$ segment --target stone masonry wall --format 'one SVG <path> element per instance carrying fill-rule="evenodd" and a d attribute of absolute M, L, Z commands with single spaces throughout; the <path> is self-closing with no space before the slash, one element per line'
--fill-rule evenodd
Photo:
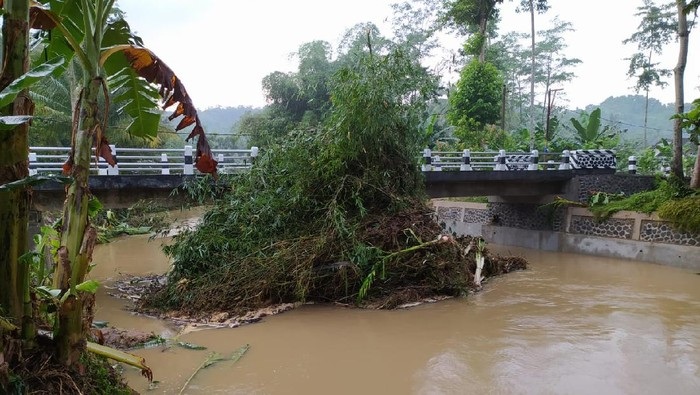
<path fill-rule="evenodd" d="M 578 185 L 573 186 L 577 189 L 577 197 L 579 202 L 588 203 L 591 196 L 597 192 L 604 192 L 612 194 L 622 193 L 629 195 L 643 191 L 654 189 L 655 179 L 651 176 L 646 176 L 626 174 L 617 174 L 585 175 L 576 177 L 573 182 L 578 181 Z"/>
<path fill-rule="evenodd" d="M 700 235 L 696 235 L 686 232 L 682 232 L 672 227 L 669 223 L 661 221 L 643 220 L 641 221 L 640 240 L 644 241 L 693 246 L 700 246 Z"/>
<path fill-rule="evenodd" d="M 446 203 L 441 202 L 436 211 L 438 219 L 444 225 L 450 222 L 499 226 L 531 230 L 557 231 L 599 237 L 648 242 L 700 247 L 700 235 L 679 231 L 666 222 L 653 215 L 628 212 L 617 213 L 613 217 L 603 221 L 597 220 L 588 210 L 581 208 L 571 208 L 567 210 L 558 210 L 551 218 L 545 210 L 541 210 L 539 205 L 533 204 L 493 203 L 467 207 L 463 205 Z"/>
<path fill-rule="evenodd" d="M 499 226 L 511 227 L 523 229 L 542 230 L 558 230 L 561 221 L 555 221 L 556 215 L 552 218 L 549 216 L 547 211 L 540 209 L 541 205 L 537 204 L 526 204 L 520 203 L 516 204 L 510 203 L 499 203 L 493 202 L 489 204 L 489 211 L 491 218 L 491 224 Z"/>
<path fill-rule="evenodd" d="M 599 222 L 593 217 L 576 215 L 572 215 L 569 229 L 569 233 L 573 233 L 604 237 L 627 239 L 632 239 L 634 224 L 634 219 L 621 219 L 611 218 L 605 221 Z"/>

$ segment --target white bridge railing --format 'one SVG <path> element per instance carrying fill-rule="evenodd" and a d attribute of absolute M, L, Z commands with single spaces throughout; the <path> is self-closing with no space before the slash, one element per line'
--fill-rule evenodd
<path fill-rule="evenodd" d="M 110 145 L 112 154 L 117 160 L 117 166 L 109 166 L 101 157 L 96 162 L 93 158 L 91 166 L 91 173 L 101 175 L 148 174 L 181 174 L 190 175 L 199 173 L 194 166 L 193 146 L 187 145 L 182 148 L 164 149 L 138 148 L 123 148 Z M 29 161 L 30 175 L 38 174 L 57 173 L 61 172 L 70 152 L 70 147 L 29 147 Z M 217 170 L 222 173 L 232 173 L 250 168 L 259 152 L 258 146 L 248 149 L 212 149 L 213 158 L 218 161 Z"/>
<path fill-rule="evenodd" d="M 485 170 L 503 171 L 514 170 L 559 170 L 582 169 L 616 169 L 616 161 L 615 152 L 611 150 L 566 150 L 561 153 L 542 153 L 537 150 L 529 152 L 508 152 L 504 150 L 485 152 L 473 152 L 469 150 L 457 151 L 433 151 L 428 148 L 423 150 L 422 171 L 462 171 Z M 636 172 L 636 158 L 629 157 L 629 172 Z"/>

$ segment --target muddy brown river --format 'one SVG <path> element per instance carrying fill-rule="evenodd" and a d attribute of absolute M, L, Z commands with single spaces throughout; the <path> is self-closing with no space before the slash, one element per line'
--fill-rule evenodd
<path fill-rule="evenodd" d="M 237 362 L 223 361 L 202 370 L 191 380 L 184 394 L 639 394 L 700 394 L 700 275 L 688 270 L 620 260 L 493 246 L 492 250 L 526 257 L 530 262 L 530 269 L 490 280 L 481 292 L 464 299 L 445 301 L 397 311 L 371 311 L 328 306 L 309 305 L 235 329 L 191 329 L 180 335 L 179 340 L 207 347 L 206 351 L 159 347 L 133 351 L 146 359 L 158 383 L 149 392 L 149 385 L 136 370 L 126 367 L 124 373 L 132 387 L 142 393 L 177 394 L 194 371 L 206 360 L 210 352 L 228 355 L 247 343 L 251 349 Z M 177 334 L 179 329 L 167 322 L 128 313 L 124 302 L 106 294 L 110 281 L 124 274 L 162 273 L 168 269 L 168 261 L 159 248 L 164 239 L 149 242 L 146 236 L 131 236 L 98 247 L 93 260 L 98 264 L 91 276 L 105 281 L 98 298 L 96 319 L 109 321 L 110 325 L 153 332 L 169 339 Z"/>

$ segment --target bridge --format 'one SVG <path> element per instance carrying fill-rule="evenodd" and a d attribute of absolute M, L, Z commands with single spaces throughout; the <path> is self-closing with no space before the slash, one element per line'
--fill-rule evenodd
<path fill-rule="evenodd" d="M 536 150 L 529 152 L 507 152 L 503 149 L 496 152 L 472 152 L 468 150 L 459 151 L 434 152 L 429 149 L 424 149 L 422 168 L 425 178 L 426 192 L 431 198 L 477 196 L 533 197 L 566 193 L 568 181 L 577 176 L 603 174 L 614 174 L 617 170 L 617 161 L 613 150 L 567 150 L 560 153 L 541 153 Z M 636 157 L 630 157 L 628 167 L 629 173 L 636 174 Z"/>
<path fill-rule="evenodd" d="M 457 151 L 432 151 L 427 149 L 423 151 L 422 167 L 427 193 L 431 197 L 492 196 L 541 196 L 564 193 L 569 180 L 578 175 L 603 174 L 616 173 L 617 166 L 614 152 L 605 150 L 576 150 L 557 153 L 491 151 L 487 152 Z M 117 166 L 110 166 L 100 158 L 91 165 L 90 190 L 108 207 L 128 207 L 140 199 L 157 199 L 171 205 L 178 204 L 177 199 L 171 198 L 171 192 L 186 181 L 197 176 L 198 172 L 193 165 L 193 146 L 165 149 L 133 148 L 122 148 L 111 145 L 112 155 L 118 159 Z M 59 174 L 70 151 L 70 147 L 30 147 L 29 162 L 30 174 Z M 251 167 L 259 153 L 257 146 L 249 149 L 212 149 L 220 173 L 234 173 L 244 171 Z M 61 208 L 64 197 L 64 187 L 56 182 L 49 181 L 34 187 L 33 204 L 36 209 L 42 211 Z M 636 169 L 635 157 L 630 157 L 629 171 L 633 173 Z"/>
<path fill-rule="evenodd" d="M 182 195 L 173 197 L 172 192 L 182 186 L 186 181 L 195 179 L 199 174 L 194 166 L 193 147 L 189 145 L 179 148 L 156 149 L 144 148 L 124 148 L 110 145 L 112 154 L 118 161 L 117 166 L 110 166 L 101 158 L 93 162 L 90 171 L 89 186 L 91 191 L 105 207 L 116 208 L 130 207 L 141 199 L 155 200 L 167 207 L 177 207 L 183 202 Z M 29 147 L 29 167 L 30 175 L 45 174 L 61 174 L 63 165 L 67 159 L 70 152 L 70 147 Z M 218 162 L 218 173 L 231 174 L 245 171 L 251 167 L 259 153 L 258 146 L 248 149 L 213 149 L 212 154 Z M 33 187 L 32 205 L 36 211 L 61 210 L 65 197 L 64 186 L 57 181 L 47 181 Z"/>

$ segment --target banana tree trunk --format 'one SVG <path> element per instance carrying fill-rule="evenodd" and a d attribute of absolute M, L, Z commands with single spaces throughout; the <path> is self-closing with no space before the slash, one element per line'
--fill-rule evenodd
<path fill-rule="evenodd" d="M 69 366 L 77 362 L 85 347 L 85 333 L 89 323 L 83 323 L 84 297 L 74 288 L 84 281 L 92 255 L 96 237 L 95 228 L 89 223 L 88 212 L 90 193 L 88 186 L 89 172 L 91 161 L 93 140 L 100 127 L 100 116 L 97 98 L 102 88 L 102 80 L 98 77 L 87 82 L 81 95 L 80 120 L 74 136 L 72 158 L 73 162 L 70 171 L 73 181 L 68 190 L 63 212 L 63 229 L 61 237 L 61 245 L 58 252 L 59 258 L 54 277 L 54 286 L 69 294 L 60 306 L 54 334 L 59 361 Z"/>
<path fill-rule="evenodd" d="M 29 190 L 22 188 L 6 191 L 0 191 L 0 266 L 0 302 L 5 314 L 13 320 L 17 325 L 21 325 L 25 340 L 31 340 L 34 335 L 31 302 L 29 298 L 29 266 L 21 264 L 18 258 L 28 250 Z M 0 80 L 0 89 L 7 87 L 10 83 L 28 71 L 28 13 L 29 5 L 27 0 L 9 0 L 4 3 L 5 12 L 2 31 L 3 41 L 4 66 Z M 10 131 L 0 131 L 0 185 L 28 177 L 28 124 L 23 124 Z M 0 110 L 1 115 L 32 115 L 33 105 L 25 90 L 12 105 Z"/>

